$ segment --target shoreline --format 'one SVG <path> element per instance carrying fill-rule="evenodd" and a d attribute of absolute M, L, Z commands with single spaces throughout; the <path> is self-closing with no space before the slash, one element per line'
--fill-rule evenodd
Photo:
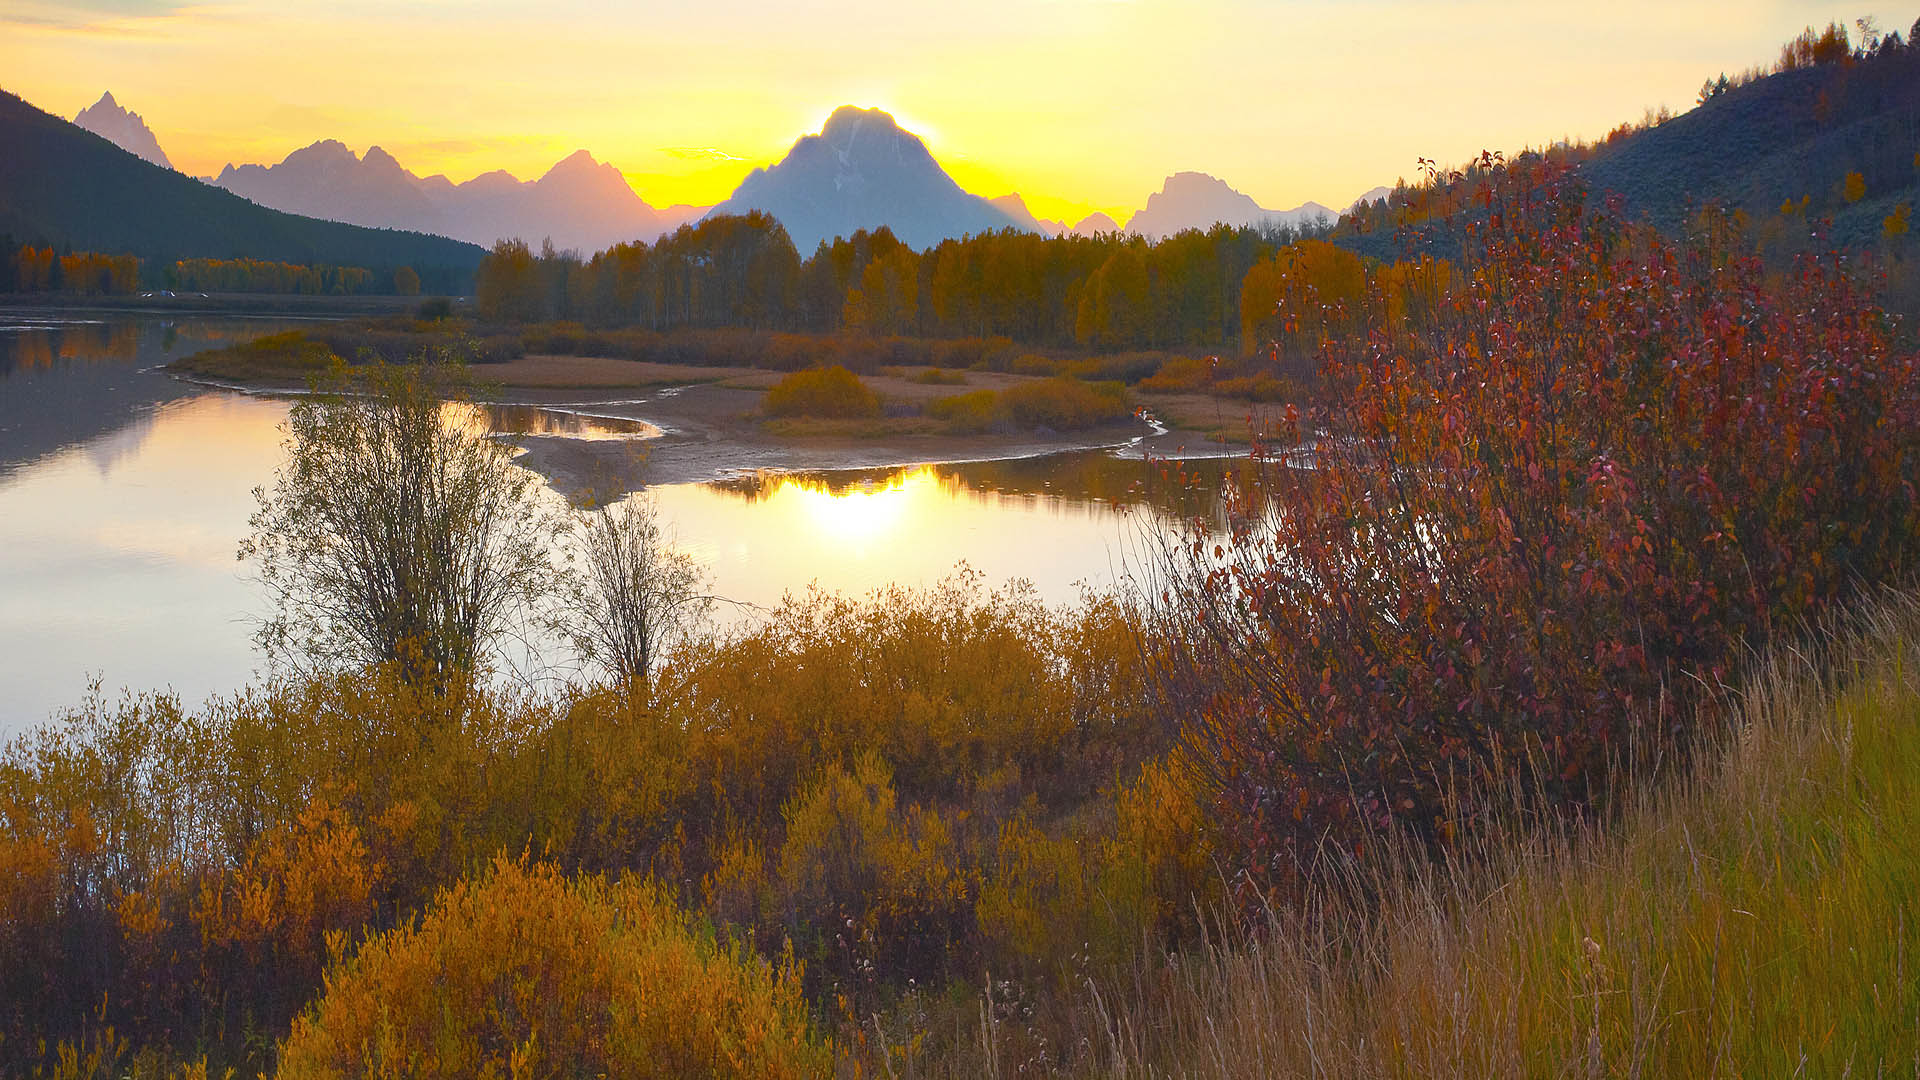
<path fill-rule="evenodd" d="M 775 421 L 772 431 L 759 409 L 766 391 L 783 373 L 743 367 L 701 367 L 591 358 L 540 356 L 474 367 L 474 375 L 492 391 L 487 403 L 652 425 L 660 434 L 643 437 L 583 437 L 554 433 L 523 434 L 519 462 L 569 499 L 612 499 L 650 485 L 715 482 L 758 473 L 825 472 L 1024 459 L 1072 452 L 1107 451 L 1126 457 L 1188 459 L 1237 456 L 1247 451 L 1246 442 L 1221 442 L 1200 431 L 1138 416 L 1076 432 L 1031 431 L 958 434 L 904 413 L 871 421 Z M 1032 380 L 1032 376 L 970 371 L 961 385 L 921 383 L 904 370 L 863 377 L 882 398 L 906 410 L 941 396 L 969 390 L 998 390 Z M 290 379 L 225 379 L 168 369 L 174 379 L 225 391 L 270 396 L 298 396 L 306 389 Z M 1224 413 L 1230 405 L 1253 420 L 1244 403 L 1155 395 L 1142 398 L 1155 417 L 1167 406 Z"/>

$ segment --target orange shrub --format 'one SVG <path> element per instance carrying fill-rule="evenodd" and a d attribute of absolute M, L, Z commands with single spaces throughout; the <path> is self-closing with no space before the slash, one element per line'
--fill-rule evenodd
<path fill-rule="evenodd" d="M 490 869 L 441 893 L 418 924 L 378 935 L 332 968 L 325 993 L 298 1019 L 280 1052 L 278 1076 L 284 1080 L 400 1075 L 417 1078 L 542 1075 L 645 1077 L 823 1077 L 831 1074 L 831 1053 L 810 1033 L 806 1008 L 791 970 L 773 968 L 702 933 L 654 885 L 625 882 L 612 886 L 595 877 L 567 880 L 554 868 L 496 859 Z"/>
<path fill-rule="evenodd" d="M 1194 391 L 1204 388 L 1212 378 L 1217 359 L 1209 357 L 1194 357 L 1176 356 L 1165 361 L 1156 372 L 1140 381 L 1138 385 L 1141 390 L 1156 392 L 1179 392 Z"/>
<path fill-rule="evenodd" d="M 984 432 L 993 426 L 998 416 L 999 395 L 991 390 L 979 390 L 937 399 L 928 405 L 927 411 L 930 416 L 946 422 L 953 430 L 966 433 Z"/>
<path fill-rule="evenodd" d="M 1222 396 L 1267 403 L 1288 402 L 1300 400 L 1299 388 L 1292 380 L 1265 373 L 1224 379 L 1214 384 L 1213 391 Z"/>
<path fill-rule="evenodd" d="M 764 408 L 769 415 L 784 417 L 863 418 L 879 415 L 879 399 L 861 379 L 842 366 L 835 366 L 798 371 L 781 379 L 767 394 Z"/>
<path fill-rule="evenodd" d="M 1064 376 L 1010 387 L 1001 393 L 1001 407 L 1015 426 L 1022 428 L 1048 428 L 1058 431 L 1075 431 L 1121 420 L 1133 414 L 1133 403 L 1124 385 L 1116 382 L 1087 383 Z"/>

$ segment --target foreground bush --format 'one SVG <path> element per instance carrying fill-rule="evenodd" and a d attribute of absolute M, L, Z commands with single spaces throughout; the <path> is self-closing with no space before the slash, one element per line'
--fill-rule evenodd
<path fill-rule="evenodd" d="M 837 365 L 795 372 L 783 378 L 768 391 L 764 405 L 765 410 L 770 416 L 854 419 L 878 416 L 880 409 L 879 398 L 858 377 L 843 367 Z"/>
<path fill-rule="evenodd" d="M 1641 776 L 1645 786 L 1615 824 L 1488 837 L 1437 865 L 1419 850 L 1387 844 L 1370 870 L 1307 913 L 1282 909 L 1170 963 L 1157 959 L 1078 1002 L 1074 1026 L 1049 1033 L 1054 1044 L 1085 1038 L 1102 1075 L 1185 1077 L 1714 1077 L 1907 1075 L 1920 1051 L 1920 983 L 1912 967 L 1920 932 L 1920 603 L 1910 596 L 1874 603 L 1817 648 L 1779 649 L 1746 683 L 1728 737 L 1714 740 L 1684 774 Z M 1008 1075 L 1031 1047 L 1014 1024 L 994 1032 L 1000 1054 L 988 1062 L 982 1038 L 925 1075 Z"/>
<path fill-rule="evenodd" d="M 809 1035 L 806 1010 L 790 972 L 775 971 L 693 929 L 684 915 L 652 886 L 565 879 L 555 870 L 500 859 L 479 880 L 458 883 L 440 895 L 418 925 L 377 936 L 330 970 L 325 994 L 299 1019 L 281 1050 L 277 1075 L 285 1080 L 357 1077 L 455 1078 L 553 1075 L 644 1077 L 821 1077 L 831 1073 L 831 1055 Z"/>
<path fill-rule="evenodd" d="M 535 852 L 569 874 L 646 875 L 773 964 L 790 954 L 803 967 L 810 1006 L 839 1044 L 910 988 L 964 986 L 991 972 L 1050 971 L 1060 940 L 1012 930 L 1031 921 L 983 899 L 998 876 L 1020 873 L 1019 894 L 1049 897 L 1051 919 L 1119 936 L 1094 944 L 1103 957 L 1126 953 L 1138 931 L 1073 909 L 1080 902 L 1178 914 L 1212 876 L 1192 803 L 1141 773 L 1168 745 L 1149 724 L 1128 610 L 1109 597 L 1054 611 L 1025 590 L 988 591 L 970 574 L 927 590 L 894 590 L 862 600 L 813 594 L 788 601 L 753 630 L 668 651 L 642 697 L 604 686 L 531 697 L 484 684 L 408 685 L 393 666 L 286 683 L 185 710 L 171 697 L 98 698 L 9 744 L 0 755 L 0 1075 L 30 1075 L 70 1054 L 189 1063 L 256 1076 L 321 988 L 330 945 L 408 928 L 438 895 L 501 853 Z"/>

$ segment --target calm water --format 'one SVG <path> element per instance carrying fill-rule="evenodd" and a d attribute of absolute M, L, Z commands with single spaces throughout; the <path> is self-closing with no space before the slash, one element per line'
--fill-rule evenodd
<path fill-rule="evenodd" d="M 152 369 L 175 355 L 296 325 L 276 320 L 21 314 L 0 311 L 0 736 L 13 733 L 81 700 L 95 678 L 106 691 L 171 689 L 191 704 L 244 685 L 260 665 L 250 639 L 262 598 L 234 554 L 254 506 L 251 489 L 269 483 L 280 460 L 285 401 L 193 387 Z M 963 562 L 995 584 L 1023 577 L 1051 602 L 1071 601 L 1083 585 L 1103 588 L 1121 575 L 1147 521 L 1181 507 L 1147 488 L 1143 466 L 1094 452 L 1020 461 L 748 478 L 654 489 L 675 544 L 708 566 L 718 595 L 764 607 L 810 585 L 857 594 L 892 583 L 925 584 L 951 574 Z M 645 426 L 604 422 L 548 410 L 516 410 L 501 421 L 537 433 L 607 438 L 643 436 Z"/>

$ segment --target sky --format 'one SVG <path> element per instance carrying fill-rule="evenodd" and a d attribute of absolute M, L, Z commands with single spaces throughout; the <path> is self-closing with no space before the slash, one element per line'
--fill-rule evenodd
<path fill-rule="evenodd" d="M 602 0 L 243 0 L 186 4 L 155 0 L 0 0 L 0 87 L 67 119 L 108 90 L 145 119 L 178 169 L 210 176 L 227 163 L 274 162 L 317 139 L 337 138 L 359 152 L 379 144 L 415 173 L 463 180 L 498 167 L 530 179 L 578 148 L 616 165 L 651 205 L 718 203 L 753 167 L 771 164 L 843 103 L 885 108 L 921 137 L 962 188 L 987 197 L 1018 191 L 1039 216 L 1074 221 L 1097 210 L 1123 221 L 1176 170 L 1211 172 L 1273 210 L 1314 201 L 1339 209 L 1370 188 L 1414 175 L 1420 156 L 1458 163 L 1486 149 L 1513 151 L 1567 137 L 1592 139 L 1657 107 L 1690 108 L 1704 78 L 1774 61 L 1783 42 L 1808 25 L 1869 15 L 1904 34 L 1920 12 L 1802 0 L 978 0 L 703 0 L 699 3 L 613 3 Z"/>

